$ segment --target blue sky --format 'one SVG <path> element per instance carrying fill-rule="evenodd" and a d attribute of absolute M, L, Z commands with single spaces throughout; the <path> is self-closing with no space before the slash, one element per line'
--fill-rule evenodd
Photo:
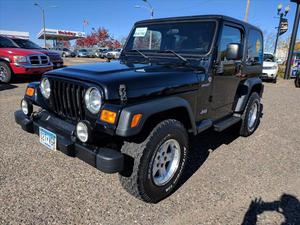
<path fill-rule="evenodd" d="M 42 26 L 41 12 L 37 7 L 33 5 L 36 1 L 46 8 L 46 27 L 54 29 L 64 29 L 69 30 L 82 31 L 82 24 L 84 19 L 89 20 L 89 25 L 84 29 L 88 34 L 93 28 L 102 27 L 108 28 L 111 34 L 116 38 L 126 37 L 135 21 L 146 19 L 150 17 L 150 12 L 143 8 L 134 8 L 134 5 L 144 5 L 145 3 L 141 0 L 36 0 L 0 0 L 0 29 L 30 32 L 30 38 L 39 44 L 43 42 L 36 39 L 36 34 L 41 30 Z M 244 18 L 246 4 L 246 0 L 149 0 L 155 9 L 154 18 L 206 14 L 222 14 L 234 17 L 240 19 Z M 280 1 L 285 6 L 291 4 L 291 10 L 287 17 L 290 24 L 289 31 L 281 37 L 284 38 L 291 32 L 295 13 L 296 6 L 288 0 L 251 0 L 249 22 L 260 27 L 264 31 L 275 33 L 275 28 L 278 24 L 278 18 L 276 18 L 277 6 Z M 58 8 L 50 8 L 55 5 Z"/>

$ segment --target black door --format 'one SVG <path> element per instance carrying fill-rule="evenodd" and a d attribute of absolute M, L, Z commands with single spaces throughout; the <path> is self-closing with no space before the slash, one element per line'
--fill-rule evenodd
<path fill-rule="evenodd" d="M 226 52 L 228 44 L 235 43 L 242 44 L 244 37 L 244 32 L 242 28 L 231 24 L 224 24 L 223 27 L 219 45 L 217 60 L 216 60 L 214 73 L 213 80 L 212 103 L 212 107 L 215 112 L 215 118 L 220 118 L 232 113 L 232 107 L 237 88 L 240 81 L 241 60 L 226 60 Z"/>

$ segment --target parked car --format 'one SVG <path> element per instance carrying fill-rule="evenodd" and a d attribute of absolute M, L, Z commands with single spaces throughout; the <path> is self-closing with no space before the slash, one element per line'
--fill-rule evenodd
<path fill-rule="evenodd" d="M 99 58 L 103 58 L 102 53 L 106 50 L 108 49 L 106 49 L 100 48 L 102 49 L 97 49 L 95 52 L 95 56 Z"/>
<path fill-rule="evenodd" d="M 15 42 L 19 47 L 24 49 L 28 49 L 41 52 L 46 55 L 49 56 L 51 63 L 52 61 L 53 67 L 54 68 L 58 68 L 63 67 L 64 62 L 63 61 L 63 60 L 59 54 L 53 51 L 46 50 L 40 47 L 40 46 L 29 40 L 25 39 L 12 38 L 13 42 Z"/>
<path fill-rule="evenodd" d="M 265 53 L 264 55 L 263 70 L 262 77 L 260 77 L 264 80 L 272 80 L 274 84 L 275 83 L 277 82 L 278 66 L 277 60 L 276 60 L 275 56 L 271 53 Z"/>
<path fill-rule="evenodd" d="M 108 51 L 106 54 L 106 58 L 109 59 L 119 59 L 122 49 L 116 49 L 112 51 Z"/>
<path fill-rule="evenodd" d="M 264 87 L 260 78 L 263 66 L 263 37 L 260 28 L 230 17 L 209 15 L 146 20 L 136 23 L 120 56 L 120 60 L 109 63 L 99 63 L 73 66 L 45 73 L 40 82 L 29 84 L 25 95 L 21 102 L 21 109 L 15 112 L 15 120 L 25 131 L 38 134 L 42 144 L 53 150 L 57 149 L 71 156 L 75 156 L 106 173 L 118 173 L 121 184 L 130 194 L 146 202 L 156 203 L 174 192 L 183 175 L 189 154 L 189 136 L 196 135 L 210 128 L 220 133 L 235 124 L 239 135 L 246 137 L 254 133 L 260 122 L 262 108 L 261 101 Z M 149 35 L 156 32 L 155 43 L 149 44 Z M 33 104 L 43 109 L 33 113 Z M 248 46 L 244 52 L 244 46 Z"/>
<path fill-rule="evenodd" d="M 107 53 L 113 50 L 114 49 L 105 49 L 101 52 L 100 57 L 101 58 L 106 58 Z"/>
<path fill-rule="evenodd" d="M 97 57 L 96 56 L 95 52 L 97 51 L 93 49 L 89 49 L 87 50 L 88 52 L 88 57 L 93 58 Z"/>
<path fill-rule="evenodd" d="M 79 57 L 89 57 L 89 53 L 87 49 L 80 49 L 76 51 L 76 56 Z"/>
<path fill-rule="evenodd" d="M 16 45 L 12 40 L 5 37 L 0 36 L 0 82 L 9 83 L 14 76 L 21 74 L 29 75 L 42 74 L 45 72 L 53 69 L 53 65 L 48 56 L 44 54 L 39 51 L 35 51 L 26 49 L 23 49 Z"/>
<path fill-rule="evenodd" d="M 76 56 L 75 52 L 70 50 L 71 49 L 65 48 L 52 48 L 51 50 L 56 52 L 62 56 L 60 57 L 74 57 Z"/>
<path fill-rule="evenodd" d="M 291 69 L 290 78 L 296 78 L 297 76 L 298 71 L 299 73 L 300 67 L 300 61 L 298 60 L 297 59 Z"/>

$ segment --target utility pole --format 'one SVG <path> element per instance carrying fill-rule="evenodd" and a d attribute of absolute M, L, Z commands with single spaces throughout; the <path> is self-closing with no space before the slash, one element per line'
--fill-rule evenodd
<path fill-rule="evenodd" d="M 250 0 L 247 0 L 246 10 L 245 15 L 244 21 L 247 22 L 248 22 L 249 11 L 250 7 Z"/>
<path fill-rule="evenodd" d="M 289 79 L 290 77 L 290 72 L 292 63 L 292 59 L 294 51 L 297 34 L 299 25 L 300 17 L 300 0 L 291 0 L 291 2 L 293 2 L 297 4 L 296 14 L 295 17 L 293 29 L 290 44 L 288 56 L 287 63 L 285 71 L 284 79 Z"/>

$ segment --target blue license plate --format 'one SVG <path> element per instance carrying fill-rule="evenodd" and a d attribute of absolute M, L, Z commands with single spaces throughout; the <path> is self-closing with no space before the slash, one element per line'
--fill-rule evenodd
<path fill-rule="evenodd" d="M 39 126 L 39 131 L 40 143 L 47 147 L 48 149 L 52 150 L 56 150 L 57 143 L 57 139 L 56 134 L 55 134 L 44 128 L 40 127 Z"/>

